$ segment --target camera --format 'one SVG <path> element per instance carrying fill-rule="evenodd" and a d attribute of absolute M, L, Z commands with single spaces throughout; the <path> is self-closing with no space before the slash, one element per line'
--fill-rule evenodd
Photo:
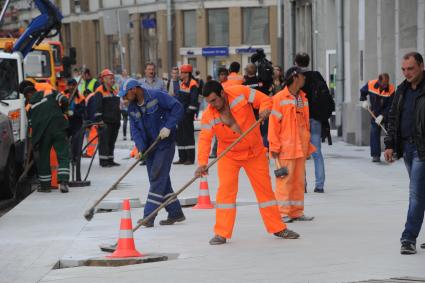
<path fill-rule="evenodd" d="M 272 62 L 266 59 L 266 56 L 263 49 L 261 48 L 255 50 L 257 51 L 252 55 L 251 60 L 252 63 L 256 64 L 258 72 L 258 78 L 260 82 L 262 82 L 263 85 L 267 87 L 267 88 L 271 86 L 273 82 L 273 67 Z"/>

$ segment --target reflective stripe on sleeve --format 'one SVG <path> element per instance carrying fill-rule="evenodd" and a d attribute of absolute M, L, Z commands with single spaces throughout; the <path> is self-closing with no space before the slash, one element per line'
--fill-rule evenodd
<path fill-rule="evenodd" d="M 289 105 L 296 105 L 295 101 L 289 100 L 284 100 L 280 102 L 281 107 L 282 106 Z"/>
<path fill-rule="evenodd" d="M 44 98 L 42 99 L 38 102 L 32 105 L 31 108 L 32 109 L 33 109 L 40 105 L 41 104 L 45 103 L 47 100 L 47 98 Z"/>
<path fill-rule="evenodd" d="M 234 99 L 230 105 L 230 109 L 232 109 L 234 107 L 240 102 L 244 99 L 244 95 L 242 94 L 240 95 Z"/>
<path fill-rule="evenodd" d="M 280 121 L 282 117 L 283 116 L 280 112 L 276 110 L 272 110 L 271 112 L 271 116 L 272 115 L 276 116 Z"/>
<path fill-rule="evenodd" d="M 147 109 L 151 108 L 157 104 L 158 104 L 158 100 L 156 99 L 155 99 L 151 101 L 146 104 L 146 107 Z"/>
<path fill-rule="evenodd" d="M 256 90 L 251 88 L 250 91 L 248 102 L 251 103 L 253 103 L 255 98 Z"/>

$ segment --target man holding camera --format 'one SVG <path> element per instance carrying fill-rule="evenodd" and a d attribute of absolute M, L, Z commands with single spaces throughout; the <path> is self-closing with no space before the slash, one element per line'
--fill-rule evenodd
<path fill-rule="evenodd" d="M 268 135 L 270 147 L 270 154 L 276 161 L 277 165 L 288 169 L 288 175 L 277 177 L 275 194 L 284 222 L 291 222 L 295 220 L 302 221 L 312 221 L 313 217 L 304 216 L 305 163 L 308 156 L 315 150 L 310 141 L 308 101 L 305 94 L 301 89 L 304 85 L 305 81 L 304 70 L 295 66 L 288 69 L 285 75 L 286 87 L 273 97 L 273 106 L 269 121 L 269 130 Z"/>

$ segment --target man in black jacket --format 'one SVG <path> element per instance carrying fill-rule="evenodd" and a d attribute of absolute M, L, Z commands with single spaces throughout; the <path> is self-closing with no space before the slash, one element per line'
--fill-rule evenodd
<path fill-rule="evenodd" d="M 398 157 L 403 156 L 410 180 L 409 185 L 409 206 L 405 228 L 401 237 L 401 254 L 416 254 L 416 240 L 420 232 L 424 217 L 425 205 L 425 76 L 423 56 L 416 52 L 410 52 L 403 57 L 402 64 L 402 71 L 405 79 L 398 87 L 396 91 L 388 117 L 388 133 L 384 140 L 386 149 L 384 154 L 387 162 L 394 162 L 393 155 L 395 152 Z M 423 243 L 421 248 L 425 248 Z"/>
<path fill-rule="evenodd" d="M 329 119 L 334 109 L 334 104 L 325 80 L 318 71 L 308 71 L 304 73 L 305 77 L 305 82 L 304 86 L 301 90 L 306 93 L 309 104 L 310 123 L 311 143 L 315 146 L 316 150 L 312 155 L 314 161 L 315 175 L 315 185 L 314 192 L 319 193 L 324 193 L 325 175 L 325 170 L 324 159 L 321 150 L 321 144 L 322 132 L 326 131 L 330 131 Z M 308 53 L 301 52 L 296 54 L 295 61 L 295 65 L 302 68 L 308 68 L 310 59 Z"/>

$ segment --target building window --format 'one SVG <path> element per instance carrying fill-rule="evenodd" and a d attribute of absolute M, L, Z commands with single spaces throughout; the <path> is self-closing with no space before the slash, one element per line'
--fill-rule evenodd
<path fill-rule="evenodd" d="M 269 44 L 269 13 L 268 8 L 257 7 L 253 8 L 243 8 L 243 44 L 254 45 L 265 45 Z"/>
<path fill-rule="evenodd" d="M 142 65 L 146 64 L 148 62 L 152 62 L 158 65 L 158 56 L 157 52 L 158 42 L 157 30 L 156 19 L 155 13 L 148 14 L 142 14 L 141 21 L 141 33 L 142 59 Z"/>
<path fill-rule="evenodd" d="M 185 11 L 183 12 L 184 22 L 184 46 L 187 47 L 195 46 L 197 45 L 196 38 L 196 26 L 197 28 L 196 19 L 196 11 L 194 10 L 188 10 L 190 11 Z"/>
<path fill-rule="evenodd" d="M 229 19 L 228 8 L 224 9 L 212 9 L 208 10 L 208 44 L 212 46 L 221 46 L 229 44 Z"/>
<path fill-rule="evenodd" d="M 100 35 L 100 29 L 99 20 L 95 20 L 94 22 L 95 32 L 95 50 L 97 50 L 96 55 L 96 72 L 100 72 L 101 60 L 101 56 L 100 52 L 101 48 Z"/>

